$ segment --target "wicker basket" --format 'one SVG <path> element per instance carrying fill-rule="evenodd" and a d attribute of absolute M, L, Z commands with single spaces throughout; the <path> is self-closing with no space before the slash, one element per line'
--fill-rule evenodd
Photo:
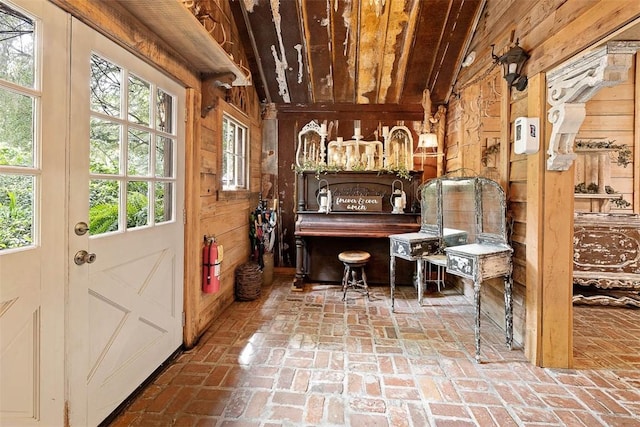
<path fill-rule="evenodd" d="M 235 296 L 238 301 L 248 301 L 256 299 L 260 296 L 262 283 L 262 272 L 258 264 L 254 262 L 247 262 L 237 267 L 235 274 Z"/>

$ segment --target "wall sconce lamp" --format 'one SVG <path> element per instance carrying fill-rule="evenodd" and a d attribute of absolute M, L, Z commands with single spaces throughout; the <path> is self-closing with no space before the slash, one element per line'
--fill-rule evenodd
<path fill-rule="evenodd" d="M 516 40 L 515 45 L 504 54 L 500 56 L 495 55 L 494 50 L 495 45 L 491 45 L 492 50 L 491 54 L 495 63 L 503 66 L 504 77 L 510 87 L 514 87 L 519 91 L 523 91 L 527 86 L 528 81 L 527 77 L 522 75 L 522 68 L 530 56 L 527 52 L 518 45 L 518 40 Z"/>

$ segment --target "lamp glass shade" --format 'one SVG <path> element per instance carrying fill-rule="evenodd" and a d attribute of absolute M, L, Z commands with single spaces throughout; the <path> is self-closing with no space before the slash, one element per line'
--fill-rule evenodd
<path fill-rule="evenodd" d="M 424 133 L 419 135 L 419 138 L 418 147 L 429 148 L 437 148 L 438 144 L 437 135 L 433 133 Z"/>
<path fill-rule="evenodd" d="M 529 54 L 517 44 L 504 54 L 498 58 L 498 62 L 503 66 L 504 77 L 510 86 L 519 79 L 522 74 L 522 70 L 525 63 L 529 57 Z"/>

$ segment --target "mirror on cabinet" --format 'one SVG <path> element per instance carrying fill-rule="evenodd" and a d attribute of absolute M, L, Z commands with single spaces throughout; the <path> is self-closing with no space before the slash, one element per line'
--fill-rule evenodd
<path fill-rule="evenodd" d="M 316 169 L 318 165 L 325 164 L 325 160 L 326 148 L 325 144 L 326 132 L 326 124 L 319 124 L 315 121 L 311 121 L 304 126 L 298 134 L 298 144 L 296 152 L 296 167 L 307 170 Z"/>

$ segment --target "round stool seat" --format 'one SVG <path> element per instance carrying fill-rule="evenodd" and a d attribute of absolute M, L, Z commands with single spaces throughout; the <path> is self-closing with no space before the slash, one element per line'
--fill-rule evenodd
<path fill-rule="evenodd" d="M 343 301 L 346 300 L 346 292 L 349 287 L 363 288 L 366 293 L 367 299 L 369 299 L 369 292 L 366 278 L 365 267 L 371 256 L 369 252 L 357 250 L 339 252 L 338 258 L 344 265 L 344 273 L 342 282 L 343 292 Z M 360 276 L 358 279 L 358 271 Z"/>
<path fill-rule="evenodd" d="M 370 253 L 365 251 L 353 250 L 351 251 L 347 251 L 341 252 L 338 256 L 338 258 L 341 262 L 346 263 L 354 264 L 365 263 L 369 261 L 370 257 Z"/>

